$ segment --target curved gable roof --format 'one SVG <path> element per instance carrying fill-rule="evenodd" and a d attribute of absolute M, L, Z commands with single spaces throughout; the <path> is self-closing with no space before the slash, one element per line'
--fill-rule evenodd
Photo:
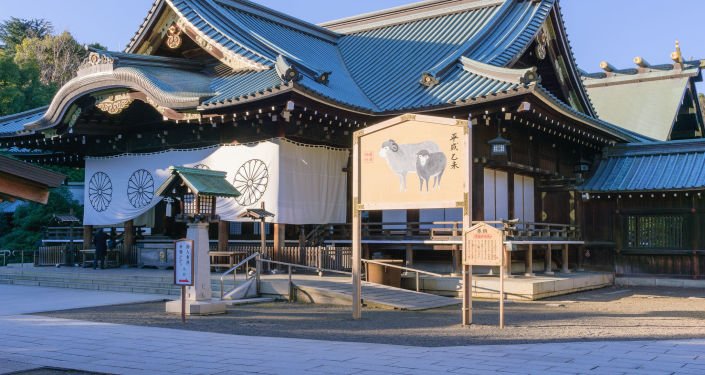
<path fill-rule="evenodd" d="M 175 22 L 185 34 L 230 68 L 221 74 L 204 71 L 203 67 L 188 67 L 193 61 L 142 55 L 109 53 L 125 60 L 108 71 L 95 72 L 89 77 L 79 77 L 62 88 L 54 102 L 69 103 L 81 89 L 84 94 L 108 86 L 127 87 L 142 91 L 156 101 L 169 102 L 168 108 L 182 110 L 211 109 L 278 94 L 284 91 L 295 91 L 349 110 L 382 115 L 433 109 L 503 94 L 515 94 L 526 91 L 541 96 L 542 88 L 535 78 L 525 79 L 526 70 L 511 69 L 511 65 L 525 52 L 549 16 L 560 19 L 557 0 L 432 0 L 322 25 L 336 31 L 304 22 L 245 0 L 156 0 L 144 24 L 125 50 L 132 53 L 162 32 L 166 22 Z M 29 127 L 36 129 L 55 125 L 66 108 L 52 104 L 42 125 Z M 432 84 L 420 83 L 424 73 L 435 80 Z M 588 114 L 587 123 L 603 126 Z M 631 135 L 624 132 L 622 139 L 630 139 Z M 581 81 L 576 80 L 575 85 L 582 89 Z"/>

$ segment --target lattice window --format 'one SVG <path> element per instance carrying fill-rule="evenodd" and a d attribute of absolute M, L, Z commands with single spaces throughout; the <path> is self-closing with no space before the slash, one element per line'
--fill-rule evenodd
<path fill-rule="evenodd" d="M 626 221 L 625 241 L 627 248 L 673 249 L 682 249 L 687 242 L 685 236 L 684 228 L 685 224 L 685 220 L 684 216 L 627 216 Z"/>

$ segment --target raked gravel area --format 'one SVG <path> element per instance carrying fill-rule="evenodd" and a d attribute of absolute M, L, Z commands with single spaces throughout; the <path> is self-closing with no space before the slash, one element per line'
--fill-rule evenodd
<path fill-rule="evenodd" d="M 460 327 L 461 316 L 459 306 L 416 312 L 394 310 L 364 309 L 362 320 L 351 320 L 350 307 L 281 302 L 230 307 L 227 314 L 201 317 L 188 317 L 186 323 L 181 323 L 180 317 L 164 313 L 164 302 L 155 302 L 87 308 L 39 313 L 39 315 L 70 319 L 241 335 L 360 342 L 432 347 L 485 344 L 510 344 L 618 340 L 637 340 L 705 338 L 705 290 L 648 287 L 620 288 L 611 287 L 533 302 L 508 302 L 505 306 L 505 330 L 498 329 L 498 301 L 474 300 L 474 325 L 468 328 Z"/>

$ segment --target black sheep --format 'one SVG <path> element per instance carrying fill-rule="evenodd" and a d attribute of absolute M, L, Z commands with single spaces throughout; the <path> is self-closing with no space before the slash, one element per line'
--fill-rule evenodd
<path fill-rule="evenodd" d="M 420 191 L 423 191 L 424 180 L 426 184 L 426 190 L 429 191 L 429 180 L 434 176 L 433 190 L 437 187 L 440 189 L 441 178 L 445 169 L 447 163 L 447 159 L 444 153 L 438 152 L 429 153 L 429 151 L 424 149 L 417 153 L 416 170 L 420 180 Z"/>

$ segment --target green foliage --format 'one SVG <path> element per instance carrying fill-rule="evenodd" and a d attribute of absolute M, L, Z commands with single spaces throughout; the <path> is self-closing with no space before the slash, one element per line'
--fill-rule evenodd
<path fill-rule="evenodd" d="M 49 104 L 59 87 L 75 76 L 78 67 L 87 54 L 86 50 L 66 31 L 58 35 L 53 35 L 53 25 L 45 19 L 22 19 L 13 17 L 0 23 L 0 116 L 12 114 Z M 107 49 L 98 43 L 92 43 L 91 47 L 99 49 Z"/>
<path fill-rule="evenodd" d="M 40 164 L 41 167 L 58 172 L 64 174 L 68 176 L 68 182 L 84 182 L 85 174 L 85 169 L 83 168 L 74 167 L 58 165 Z"/>
<path fill-rule="evenodd" d="M 47 35 L 42 38 L 26 38 L 19 44 L 15 48 L 16 51 L 14 59 L 17 64 L 21 66 L 36 64 L 39 68 L 41 82 L 46 85 L 55 83 L 61 86 L 74 77 L 81 62 L 87 54 L 86 50 L 72 37 L 70 33 L 65 31 L 57 36 Z"/>
<path fill-rule="evenodd" d="M 88 44 L 87 47 L 99 50 L 102 50 L 107 51 L 107 47 L 104 46 L 99 43 L 95 42 L 95 43 Z"/>
<path fill-rule="evenodd" d="M 0 116 L 16 113 L 42 106 L 48 104 L 58 88 L 56 84 L 45 85 L 40 82 L 40 76 L 39 67 L 36 63 L 28 62 L 21 67 L 14 62 L 12 56 L 0 51 Z"/>
<path fill-rule="evenodd" d="M 52 33 L 53 27 L 50 21 L 43 19 L 32 19 L 28 20 L 12 17 L 10 19 L 0 23 L 0 41 L 2 44 L 3 49 L 10 51 L 14 54 L 15 46 L 21 44 L 24 39 L 29 38 L 42 38 Z"/>
<path fill-rule="evenodd" d="M 42 227 L 47 226 L 56 225 L 52 221 L 52 215 L 57 214 L 68 214 L 72 208 L 75 216 L 81 218 L 83 214 L 83 209 L 76 200 L 73 200 L 67 187 L 63 186 L 51 191 L 47 205 L 31 202 L 23 205 L 17 208 L 12 218 L 12 230 L 0 237 L 0 249 L 36 249 L 38 244 L 42 237 Z"/>

